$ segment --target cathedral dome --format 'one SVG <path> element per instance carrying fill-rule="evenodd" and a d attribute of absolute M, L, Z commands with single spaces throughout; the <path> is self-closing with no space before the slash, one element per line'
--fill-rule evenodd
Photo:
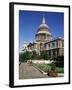
<path fill-rule="evenodd" d="M 39 26 L 38 29 L 36 36 L 38 34 L 44 34 L 51 35 L 51 34 L 48 30 L 49 28 L 47 24 L 45 22 L 45 17 L 43 15 L 42 22 Z"/>
<path fill-rule="evenodd" d="M 38 34 L 44 34 L 51 35 L 51 33 L 47 31 L 38 31 L 37 35 Z"/>
<path fill-rule="evenodd" d="M 51 33 L 48 31 L 49 29 L 48 25 L 45 23 L 45 17 L 43 15 L 42 21 L 43 22 L 39 25 L 38 30 L 35 36 L 37 42 L 47 42 L 51 40 Z"/>
<path fill-rule="evenodd" d="M 48 26 L 45 22 L 45 17 L 43 15 L 42 24 L 39 25 L 39 29 L 43 28 L 47 28 L 48 30 Z"/>
<path fill-rule="evenodd" d="M 43 28 L 47 28 L 48 30 L 48 25 L 43 23 L 44 24 L 39 25 L 39 29 Z"/>

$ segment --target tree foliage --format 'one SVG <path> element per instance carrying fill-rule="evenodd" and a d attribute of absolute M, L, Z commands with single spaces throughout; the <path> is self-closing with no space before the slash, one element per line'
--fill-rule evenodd
<path fill-rule="evenodd" d="M 19 60 L 20 62 L 24 62 L 30 59 L 31 59 L 31 55 L 30 52 L 27 52 L 19 54 Z"/>
<path fill-rule="evenodd" d="M 40 59 L 48 60 L 49 58 L 47 52 L 43 51 L 40 53 Z"/>
<path fill-rule="evenodd" d="M 64 56 L 59 56 L 55 58 L 55 63 L 57 67 L 64 67 Z"/>
<path fill-rule="evenodd" d="M 39 59 L 39 55 L 35 52 L 37 51 L 32 51 L 32 55 L 31 57 L 32 61 L 34 59 Z"/>

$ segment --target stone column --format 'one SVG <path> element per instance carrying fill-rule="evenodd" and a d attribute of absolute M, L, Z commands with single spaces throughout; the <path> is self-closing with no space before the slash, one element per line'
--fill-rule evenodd
<path fill-rule="evenodd" d="M 55 55 L 57 58 L 57 48 L 55 51 Z"/>
<path fill-rule="evenodd" d="M 53 56 L 53 51 L 51 49 L 51 59 Z"/>

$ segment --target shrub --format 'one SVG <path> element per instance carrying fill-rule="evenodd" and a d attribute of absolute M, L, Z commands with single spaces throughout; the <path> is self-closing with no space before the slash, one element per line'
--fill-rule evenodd
<path fill-rule="evenodd" d="M 56 69 L 57 73 L 64 73 L 64 68 L 58 67 Z"/>

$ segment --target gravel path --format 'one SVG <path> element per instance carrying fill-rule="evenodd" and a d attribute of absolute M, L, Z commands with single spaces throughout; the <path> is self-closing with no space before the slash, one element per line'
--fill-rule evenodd
<path fill-rule="evenodd" d="M 30 64 L 25 63 L 21 63 L 19 67 L 19 79 L 26 79 L 39 78 L 47 78 L 48 76 L 43 74 L 37 69 L 35 67 L 28 65 Z"/>

